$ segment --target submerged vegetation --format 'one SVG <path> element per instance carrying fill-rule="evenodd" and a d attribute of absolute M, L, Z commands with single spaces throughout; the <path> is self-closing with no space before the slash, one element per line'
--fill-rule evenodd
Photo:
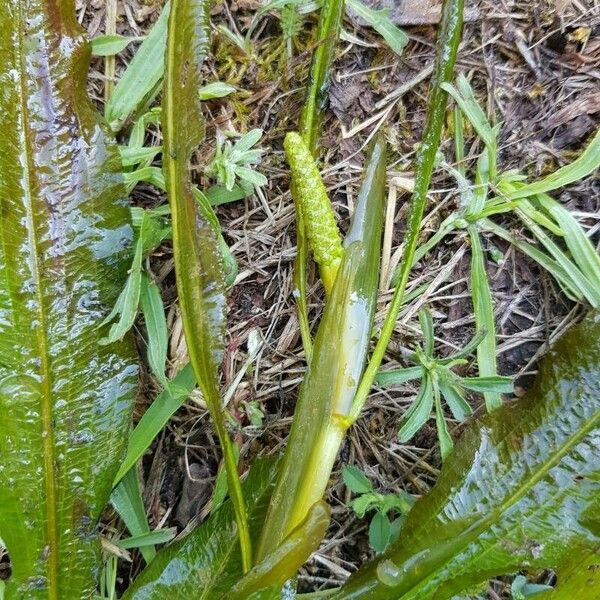
<path fill-rule="evenodd" d="M 398 56 L 409 37 L 392 23 L 390 14 L 354 0 L 319 3 L 275 0 L 260 7 L 242 32 L 220 23 L 213 30 L 242 57 L 226 63 L 238 76 L 208 82 L 205 71 L 211 48 L 210 0 L 170 0 L 115 86 L 115 55 L 140 39 L 115 34 L 116 2 L 107 2 L 107 34 L 89 44 L 76 21 L 74 0 L 7 0 L 0 10 L 3 93 L 0 255 L 0 357 L 0 542 L 10 563 L 10 575 L 0 582 L 0 600 L 135 600 L 205 598 L 256 600 L 303 597 L 296 575 L 325 538 L 336 507 L 327 502 L 334 467 L 349 431 L 361 416 L 374 385 L 383 390 L 417 380 L 418 390 L 398 425 L 398 443 L 407 445 L 434 417 L 442 468 L 433 490 L 421 496 L 380 492 L 362 470 L 346 465 L 342 476 L 357 517 L 369 515 L 368 538 L 375 555 L 342 584 L 305 597 L 421 600 L 474 597 L 492 577 L 512 575 L 513 596 L 593 600 L 600 586 L 600 462 L 600 256 L 575 215 L 549 194 L 592 174 L 600 164 L 600 132 L 571 163 L 538 179 L 500 166 L 499 125 L 483 111 L 465 74 L 454 75 L 463 25 L 464 0 L 443 0 L 423 134 L 414 154 L 414 181 L 398 267 L 389 273 L 394 287 L 390 300 L 381 285 L 382 253 L 391 223 L 385 213 L 393 134 L 384 127 L 371 135 L 348 228 L 340 221 L 321 169 L 321 144 L 333 63 L 342 35 L 345 11 L 364 20 Z M 241 275 L 215 207 L 260 194 L 270 182 L 261 162 L 277 151 L 285 156 L 295 211 L 296 245 L 292 294 L 306 363 L 285 449 L 254 456 L 248 469 L 241 469 L 239 422 L 228 407 L 232 392 L 222 385 L 221 372 L 227 343 L 227 292 Z M 484 234 L 499 238 L 550 274 L 566 297 L 590 310 L 542 359 L 537 377 L 523 398 L 508 400 L 514 381 L 499 374 L 496 325 Z M 276 13 L 282 37 L 280 53 L 290 65 L 301 51 L 309 14 L 319 10 L 305 100 L 297 122 L 285 134 L 282 153 L 267 144 L 259 127 L 237 134 L 229 124 L 218 130 L 211 157 L 196 163 L 205 137 L 205 103 L 239 94 L 240 71 L 260 62 L 251 39 L 266 14 Z M 192 395 L 208 411 L 221 466 L 201 524 L 193 523 L 180 535 L 165 525 L 150 529 L 137 465 L 176 411 Z M 470 249 L 469 286 L 476 334 L 452 353 L 438 354 L 432 308 L 419 304 L 417 340 L 400 347 L 392 345 L 402 309 L 430 286 L 408 287 L 415 267 L 449 236 L 464 236 Z M 166 242 L 171 246 L 178 305 L 188 362 L 173 371 L 167 362 L 172 328 L 164 308 L 169 301 L 150 267 L 150 256 Z M 160 393 L 131 429 L 138 374 L 133 332 L 138 314 L 144 318 L 146 362 Z M 435 171 L 446 172 L 459 201 L 428 238 L 422 222 Z M 90 52 L 107 59 L 104 120 L 85 95 Z M 141 182 L 166 195 L 157 205 L 128 207 L 124 198 Z M 100 521 L 109 501 L 131 536 L 99 536 Z M 120 559 L 129 560 L 138 549 L 146 567 L 121 586 Z M 255 334 L 248 341 L 248 359 L 236 377 L 250 376 L 261 344 Z M 506 228 L 505 217 L 513 215 L 528 230 L 528 241 Z M 556 573 L 552 586 L 526 581 L 546 568 Z M 309 292 L 322 311 L 314 327 L 309 317 Z M 259 406 L 245 403 L 252 424 L 263 422 Z M 473 392 L 485 398 L 476 419 L 469 399 Z M 456 444 L 447 423 L 466 421 Z M 446 156 L 445 134 L 454 138 L 453 157 Z M 377 317 L 378 305 L 387 304 L 382 324 Z M 400 364 L 381 366 L 389 354 Z M 462 371 L 474 360 L 475 376 Z"/>

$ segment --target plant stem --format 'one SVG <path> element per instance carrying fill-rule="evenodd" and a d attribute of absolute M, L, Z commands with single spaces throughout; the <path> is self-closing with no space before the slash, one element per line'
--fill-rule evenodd
<path fill-rule="evenodd" d="M 115 85 L 116 62 L 114 54 L 105 57 L 105 77 L 104 96 L 105 104 L 108 103 Z M 106 0 L 105 25 L 105 35 L 116 35 L 117 8 L 117 0 Z"/>
<path fill-rule="evenodd" d="M 323 5 L 320 16 L 317 35 L 318 47 L 314 55 L 309 76 L 310 83 L 300 119 L 299 131 L 311 153 L 316 156 L 317 143 L 329 85 L 329 73 L 334 57 L 335 47 L 338 40 L 344 9 L 344 0 L 331 0 Z M 308 312 L 306 295 L 308 248 L 308 244 L 304 220 L 301 210 L 296 201 L 296 195 L 292 184 L 292 197 L 295 203 L 297 252 L 294 264 L 294 282 L 300 331 L 307 363 L 311 359 L 312 341 L 308 319 Z"/>
<path fill-rule="evenodd" d="M 173 0 L 169 17 L 162 114 L 164 136 L 163 168 L 171 211 L 176 281 L 186 341 L 191 364 L 210 413 L 223 452 L 229 492 L 237 523 L 243 570 L 247 573 L 252 568 L 252 550 L 244 498 L 241 487 L 233 445 L 226 428 L 219 387 L 218 374 L 224 335 L 224 276 L 217 239 L 209 221 L 199 210 L 189 178 L 188 165 L 189 158 L 204 136 L 204 125 L 200 103 L 197 91 L 201 81 L 201 67 L 208 48 L 210 0 Z"/>
<path fill-rule="evenodd" d="M 286 450 L 270 505 L 257 554 L 259 561 L 271 553 L 304 518 L 312 505 L 321 500 L 325 492 L 339 448 L 349 424 L 348 415 L 364 366 L 369 346 L 377 293 L 378 275 L 385 195 L 386 146 L 382 136 L 375 141 L 358 198 L 351 227 L 344 241 L 344 252 L 334 286 L 328 298 L 315 340 L 314 352 L 302 385 Z"/>
<path fill-rule="evenodd" d="M 401 308 L 418 241 L 423 214 L 445 117 L 447 98 L 447 93 L 439 86 L 444 82 L 451 82 L 462 31 L 464 0 L 444 0 L 435 62 L 433 83 L 423 138 L 416 155 L 416 170 L 415 187 L 411 200 L 406 247 L 400 267 L 398 282 L 378 340 L 369 363 L 362 378 L 355 397 L 351 415 L 352 421 L 357 419 L 367 398 L 393 333 L 398 315 Z"/>

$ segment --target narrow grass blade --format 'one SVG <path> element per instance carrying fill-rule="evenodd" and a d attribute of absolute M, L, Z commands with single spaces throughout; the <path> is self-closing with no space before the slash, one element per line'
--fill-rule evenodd
<path fill-rule="evenodd" d="M 478 135 L 487 147 L 493 147 L 495 144 L 495 137 L 493 129 L 489 122 L 487 117 L 475 97 L 472 89 L 465 75 L 461 73 L 456 77 L 456 87 L 446 81 L 440 85 L 448 94 L 450 94 L 474 128 Z"/>
<path fill-rule="evenodd" d="M 564 270 L 562 266 L 552 258 L 538 248 L 526 242 L 520 240 L 502 227 L 485 218 L 479 224 L 481 228 L 491 232 L 510 243 L 522 252 L 531 258 L 550 273 L 557 281 L 567 296 L 574 300 L 582 300 L 584 296 L 581 291 L 568 272 Z"/>
<path fill-rule="evenodd" d="M 463 346 L 463 348 L 449 356 L 448 358 L 441 361 L 442 364 L 460 359 L 466 358 L 470 356 L 476 349 L 485 338 L 488 333 L 484 330 L 479 330 L 468 343 Z"/>
<path fill-rule="evenodd" d="M 387 387 L 393 385 L 400 385 L 409 381 L 422 378 L 425 372 L 423 367 L 419 366 L 415 366 L 391 371 L 380 371 L 375 378 L 375 383 L 383 387 Z"/>
<path fill-rule="evenodd" d="M 116 485 L 137 462 L 151 445 L 156 437 L 168 422 L 171 417 L 184 403 L 196 386 L 196 380 L 192 366 L 188 363 L 168 384 L 166 388 L 162 391 L 148 408 L 130 435 L 126 454 L 112 485 Z"/>
<path fill-rule="evenodd" d="M 131 549 L 140 548 L 140 550 L 145 547 L 168 543 L 177 535 L 177 528 L 173 527 L 172 528 L 162 529 L 157 529 L 144 534 L 121 539 L 115 542 L 117 546 L 123 549 Z"/>
<path fill-rule="evenodd" d="M 146 326 L 148 350 L 147 354 L 148 362 L 154 374 L 165 388 L 167 383 L 165 372 L 168 348 L 168 335 L 166 317 L 164 307 L 159 289 L 154 281 L 144 274 L 142 278 L 141 301 L 142 312 L 144 316 Z"/>
<path fill-rule="evenodd" d="M 487 392 L 491 392 L 503 394 L 507 394 L 513 392 L 513 383 L 512 378 L 503 376 L 492 376 L 490 377 L 464 377 L 460 378 L 460 383 L 462 387 L 470 390 L 484 393 Z"/>
<path fill-rule="evenodd" d="M 576 286 L 583 297 L 595 308 L 600 307 L 600 290 L 593 279 L 591 280 L 583 274 L 579 268 L 573 261 L 542 228 L 537 225 L 527 214 L 519 209 L 516 210 L 517 214 L 539 241 L 546 249 L 554 260 L 570 278 Z"/>
<path fill-rule="evenodd" d="M 108 333 L 100 323 L 122 289 L 132 258 L 132 227 L 125 196 L 117 147 L 102 128 L 101 119 L 85 93 L 89 63 L 89 46 L 75 18 L 73 2 L 48 0 L 25 1 L 0 2 L 0 78 L 3 83 L 0 98 L 0 281 L 0 415 L 0 537 L 10 556 L 10 576 L 5 585 L 6 599 L 49 600 L 91 598 L 96 592 L 100 546 L 95 528 L 110 495 L 111 483 L 126 444 L 137 381 L 137 362 L 132 339 L 103 346 L 98 341 Z"/>
<path fill-rule="evenodd" d="M 355 406 L 352 417 L 357 418 L 367 398 L 395 328 L 397 318 L 402 306 L 410 272 L 414 263 L 414 258 L 421 231 L 421 224 L 445 118 L 447 99 L 447 93 L 442 87 L 443 82 L 449 82 L 452 78 L 462 30 L 464 0 L 444 0 L 439 32 L 431 94 L 428 103 L 428 110 L 422 142 L 417 150 L 415 187 L 411 200 L 408 222 L 408 232 L 396 287 L 378 340 L 369 363 L 356 393 Z"/>
<path fill-rule="evenodd" d="M 580 269 L 582 273 L 591 283 L 596 289 L 600 290 L 600 257 L 581 226 L 569 211 L 558 202 L 551 197 L 545 194 L 539 194 L 535 198 L 542 208 L 550 214 L 562 230 L 564 236 L 564 240 L 574 260 Z"/>
<path fill-rule="evenodd" d="M 410 408 L 407 412 L 403 423 L 398 434 L 399 442 L 406 443 L 424 426 L 431 416 L 431 412 L 434 405 L 433 384 L 431 376 L 426 372 L 423 379 L 422 384 Z"/>
<path fill-rule="evenodd" d="M 390 10 L 375 10 L 368 7 L 359 0 L 346 0 L 348 7 L 355 13 L 362 18 L 374 29 L 382 36 L 389 46 L 396 54 L 401 55 L 408 41 L 408 36 L 391 21 L 389 14 Z"/>
<path fill-rule="evenodd" d="M 523 185 L 509 191 L 507 195 L 508 200 L 512 200 L 529 197 L 545 193 L 566 186 L 583 178 L 591 174 L 600 167 L 600 128 L 582 154 L 573 162 L 559 169 L 541 180 Z"/>
<path fill-rule="evenodd" d="M 113 491 L 111 497 L 111 503 L 119 515 L 132 536 L 136 537 L 148 535 L 150 531 L 145 508 L 143 502 L 137 474 L 135 469 L 131 469 L 120 482 Z M 153 544 L 146 544 L 139 548 L 142 555 L 147 564 L 153 560 L 156 554 Z"/>
<path fill-rule="evenodd" d="M 245 508 L 233 448 L 225 424 L 219 387 L 218 374 L 225 343 L 225 316 L 224 275 L 217 238 L 211 225 L 200 211 L 193 193 L 188 171 L 188 160 L 204 136 L 204 124 L 200 100 L 197 91 L 202 83 L 201 68 L 208 49 L 210 3 L 206 0 L 174 0 L 169 19 L 162 115 L 164 142 L 163 166 L 171 212 L 176 279 L 184 329 L 190 360 L 209 410 L 224 454 L 229 490 L 236 516 L 244 570 L 249 570 L 252 564 L 252 553 Z"/>
<path fill-rule="evenodd" d="M 496 334 L 495 321 L 491 293 L 485 265 L 485 259 L 479 233 L 474 225 L 470 225 L 468 229 L 471 242 L 471 291 L 476 325 L 477 329 L 485 331 L 486 335 L 477 347 L 477 362 L 480 375 L 486 377 L 493 377 L 497 376 L 496 357 Z M 492 392 L 485 392 L 484 396 L 487 410 L 491 411 L 501 406 L 502 402 L 499 394 Z"/>
<path fill-rule="evenodd" d="M 441 456 L 443 461 L 446 459 L 452 450 L 453 446 L 453 441 L 449 433 L 442 406 L 439 382 L 436 374 L 434 374 L 432 383 L 433 395 L 435 403 L 436 426 L 437 430 Z"/>
<path fill-rule="evenodd" d="M 159 18 L 138 50 L 117 84 L 105 108 L 105 116 L 113 131 L 119 131 L 130 118 L 135 118 L 156 96 L 160 90 L 160 86 L 164 71 L 164 59 L 167 35 L 167 24 L 170 5 L 168 1 Z"/>

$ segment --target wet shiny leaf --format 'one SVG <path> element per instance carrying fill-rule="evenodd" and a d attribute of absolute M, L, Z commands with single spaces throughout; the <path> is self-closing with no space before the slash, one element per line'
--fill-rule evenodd
<path fill-rule="evenodd" d="M 360 570 L 334 598 L 420 600 L 449 598 L 491 577 L 527 569 L 553 568 L 557 570 L 559 586 L 553 598 L 597 599 L 597 587 L 588 584 L 596 578 L 590 556 L 597 555 L 600 541 L 600 465 L 597 459 L 600 449 L 600 316 L 590 318 L 568 332 L 543 361 L 535 385 L 522 400 L 498 410 L 468 427 L 444 466 L 439 481 L 430 494 L 417 503 L 409 515 L 399 540 L 383 557 Z M 557 594 L 564 578 L 571 595 Z M 579 569 L 572 564 L 575 559 L 586 565 Z"/>
<path fill-rule="evenodd" d="M 191 598 L 220 598 L 232 589 L 233 585 L 242 577 L 243 572 L 236 525 L 232 503 L 228 499 L 219 510 L 212 513 L 208 520 L 182 540 L 160 551 L 149 567 L 142 572 L 125 594 L 122 600 L 187 600 Z M 274 461 L 269 459 L 258 459 L 251 469 L 243 488 L 251 531 L 257 533 L 262 526 L 274 484 L 276 471 Z"/>
<path fill-rule="evenodd" d="M 90 50 L 75 19 L 74 3 L 67 0 L 7 0 L 0 4 L 0 113 L 0 207 L 2 214 L 0 232 L 0 410 L 0 535 L 8 549 L 13 570 L 5 588 L 5 599 L 90 599 L 95 593 L 100 546 L 95 525 L 107 502 L 119 460 L 125 450 L 137 373 L 131 340 L 102 345 L 98 342 L 108 331 L 99 325 L 116 301 L 131 263 L 132 226 L 124 195 L 117 147 L 107 138 L 85 93 Z"/>

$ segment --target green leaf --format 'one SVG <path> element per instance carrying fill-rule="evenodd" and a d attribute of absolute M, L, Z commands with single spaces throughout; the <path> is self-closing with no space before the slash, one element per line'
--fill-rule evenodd
<path fill-rule="evenodd" d="M 431 376 L 427 373 L 425 373 L 421 386 L 411 406 L 404 416 L 404 422 L 398 434 L 399 440 L 402 444 L 408 442 L 423 426 L 430 418 L 434 402 L 433 397 L 433 386 Z"/>
<path fill-rule="evenodd" d="M 113 491 L 110 499 L 111 503 L 119 515 L 132 536 L 137 537 L 148 535 L 150 531 L 145 508 L 143 502 L 138 477 L 135 469 L 130 469 L 124 477 Z M 156 552 L 153 546 L 146 544 L 139 549 L 146 563 L 150 563 L 154 559 Z"/>
<path fill-rule="evenodd" d="M 148 350 L 147 354 L 148 362 L 154 374 L 165 388 L 168 385 L 165 373 L 168 349 L 168 335 L 166 317 L 163 303 L 159 288 L 151 278 L 144 274 L 142 278 L 141 297 L 141 306 L 146 326 L 147 336 Z"/>
<path fill-rule="evenodd" d="M 409 39 L 407 35 L 392 22 L 389 15 L 390 10 L 373 10 L 358 0 L 346 0 L 347 6 L 355 13 L 362 18 L 374 29 L 382 36 L 390 47 L 396 54 L 401 55 Z"/>
<path fill-rule="evenodd" d="M 380 371 L 375 378 L 375 382 L 379 385 L 383 387 L 402 384 L 415 379 L 419 379 L 423 378 L 425 371 L 424 367 L 420 366 L 414 366 L 391 371 Z"/>
<path fill-rule="evenodd" d="M 356 598 L 414 600 L 449 598 L 493 577 L 526 569 L 556 569 L 559 583 L 576 559 L 583 563 L 590 554 L 583 548 L 597 547 L 600 524 L 600 468 L 597 458 L 600 447 L 600 318 L 596 314 L 568 332 L 542 361 L 536 383 L 522 400 L 493 412 L 468 427 L 444 465 L 437 484 L 410 512 L 399 539 L 384 556 L 359 570 L 334 598 Z M 593 600 L 597 589 L 583 585 L 574 595 L 562 597 Z"/>
<path fill-rule="evenodd" d="M 133 325 L 139 308 L 142 286 L 142 260 L 147 251 L 154 249 L 154 245 L 160 243 L 165 235 L 159 224 L 153 220 L 148 212 L 144 210 L 137 240 L 132 265 L 125 286 L 114 305 L 111 311 L 104 320 L 103 325 L 110 323 L 119 315 L 118 321 L 112 325 L 107 336 L 100 340 L 100 344 L 109 344 L 123 338 Z"/>
<path fill-rule="evenodd" d="M 349 505 L 355 513 L 359 518 L 363 518 L 366 512 L 374 507 L 378 506 L 379 502 L 379 495 L 375 493 L 363 493 L 363 494 L 352 500 Z"/>
<path fill-rule="evenodd" d="M 376 512 L 371 521 L 369 527 L 369 545 L 379 554 L 385 551 L 390 541 L 391 533 L 391 524 L 389 518 L 384 514 L 380 512 Z"/>
<path fill-rule="evenodd" d="M 512 393 L 513 389 L 512 377 L 500 376 L 492 376 L 490 377 L 466 377 L 460 378 L 460 385 L 470 390 L 481 392 L 491 392 L 503 394 L 507 394 Z"/>
<path fill-rule="evenodd" d="M 447 378 L 441 377 L 439 383 L 440 391 L 454 418 L 459 421 L 462 421 L 474 412 L 469 404 L 464 397 L 460 389 L 449 380 Z"/>
<path fill-rule="evenodd" d="M 446 82 L 441 84 L 442 89 L 451 95 L 484 143 L 489 148 L 494 148 L 496 144 L 496 136 L 493 128 L 483 110 L 475 98 L 473 91 L 466 77 L 461 72 L 456 79 L 456 87 Z"/>
<path fill-rule="evenodd" d="M 167 35 L 167 25 L 170 3 L 166 2 L 159 18 L 139 48 L 117 84 L 105 108 L 105 116 L 113 131 L 119 131 L 129 119 L 142 112 L 154 99 L 160 90 L 160 86 L 164 72 L 164 58 Z"/>
<path fill-rule="evenodd" d="M 142 548 L 159 544 L 164 544 L 169 542 L 175 537 L 177 532 L 176 528 L 172 527 L 173 528 L 161 529 L 157 529 L 141 535 L 121 539 L 116 542 L 117 546 L 124 549 L 129 549 Z"/>
<path fill-rule="evenodd" d="M 217 237 L 205 213 L 200 211 L 189 176 L 188 163 L 192 153 L 204 138 L 204 122 L 201 103 L 197 93 L 202 81 L 202 67 L 209 48 L 210 25 L 209 20 L 210 0 L 177 0 L 172 6 L 169 18 L 162 114 L 164 146 L 163 167 L 171 213 L 176 281 L 183 325 L 190 361 L 211 416 L 224 456 L 226 466 L 229 492 L 236 513 L 245 571 L 251 566 L 251 549 L 242 494 L 231 440 L 226 429 L 219 386 L 218 370 L 222 361 L 225 343 L 225 276 Z"/>
<path fill-rule="evenodd" d="M 568 210 L 555 200 L 546 194 L 538 194 L 536 199 L 545 211 L 549 213 L 559 225 L 564 236 L 564 240 L 572 256 L 582 273 L 593 284 L 600 298 L 600 257 L 581 226 Z"/>
<path fill-rule="evenodd" d="M 236 92 L 236 88 L 233 86 L 223 82 L 213 82 L 199 88 L 198 93 L 200 100 L 205 101 L 213 99 L 225 97 Z"/>
<path fill-rule="evenodd" d="M 419 321 L 423 335 L 424 341 L 424 352 L 429 357 L 433 357 L 434 347 L 435 342 L 434 333 L 433 319 L 430 311 L 427 308 L 420 310 L 418 315 Z"/>
<path fill-rule="evenodd" d="M 212 513 L 208 520 L 180 541 L 160 551 L 152 563 L 141 573 L 123 596 L 123 600 L 187 600 L 192 597 L 210 599 L 225 596 L 240 579 L 243 573 L 235 516 L 231 501 L 227 500 L 218 511 Z M 243 488 L 251 530 L 255 535 L 263 525 L 268 502 L 272 492 L 276 473 L 274 460 L 258 459 L 251 469 Z"/>
<path fill-rule="evenodd" d="M 206 190 L 205 195 L 212 207 L 217 206 L 242 199 L 248 195 L 246 190 L 239 185 L 234 185 L 233 190 L 228 190 L 223 186 L 219 185 L 215 185 L 210 187 Z"/>
<path fill-rule="evenodd" d="M 96 591 L 100 546 L 95 527 L 109 497 L 112 480 L 125 447 L 137 381 L 135 351 L 131 340 L 103 346 L 97 342 L 107 333 L 100 323 L 122 289 L 131 260 L 132 227 L 120 174 L 121 166 L 116 145 L 106 136 L 99 117 L 86 95 L 89 49 L 76 22 L 71 3 L 40 0 L 33 2 L 0 2 L 0 77 L 3 83 L 0 98 L 0 204 L 2 213 L 0 233 L 0 410 L 0 535 L 10 555 L 11 573 L 4 590 L 5 600 L 56 600 L 92 597 Z"/>
<path fill-rule="evenodd" d="M 191 364 L 188 363 L 168 384 L 166 388 L 162 391 L 148 408 L 130 435 L 126 455 L 115 478 L 113 485 L 117 484 L 136 463 L 150 446 L 155 438 L 167 423 L 173 414 L 180 408 L 196 386 L 196 381 Z"/>
<path fill-rule="evenodd" d="M 477 361 L 480 375 L 486 377 L 497 377 L 496 356 L 496 331 L 492 297 L 488 279 L 480 236 L 475 225 L 469 225 L 468 230 L 471 243 L 471 291 L 475 316 L 476 329 L 485 331 L 486 335 L 477 347 Z M 492 411 L 501 405 L 501 397 L 497 392 L 484 392 L 484 396 L 487 410 Z"/>
<path fill-rule="evenodd" d="M 162 146 L 144 147 L 138 147 L 120 146 L 119 148 L 121 159 L 123 166 L 134 166 L 146 161 L 152 161 L 158 153 L 162 152 Z"/>
<path fill-rule="evenodd" d="M 92 54 L 96 56 L 113 56 L 121 52 L 132 42 L 144 39 L 140 37 L 127 37 L 115 34 L 113 35 L 103 35 L 96 37 L 91 40 Z"/>
<path fill-rule="evenodd" d="M 453 446 L 453 441 L 449 433 L 443 411 L 439 384 L 437 374 L 434 373 L 432 378 L 433 390 L 433 394 L 435 403 L 436 425 L 437 430 L 441 456 L 443 461 L 446 459 L 452 450 Z"/>
<path fill-rule="evenodd" d="M 508 200 L 514 200 L 520 198 L 524 198 L 541 194 L 566 186 L 583 178 L 591 174 L 600 167 L 600 128 L 582 154 L 573 162 L 557 170 L 541 180 L 523 185 L 511 190 L 507 195 Z"/>
<path fill-rule="evenodd" d="M 358 467 L 351 465 L 346 465 L 343 469 L 342 476 L 344 484 L 353 492 L 359 494 L 364 494 L 373 491 L 372 483 L 368 478 Z"/>

